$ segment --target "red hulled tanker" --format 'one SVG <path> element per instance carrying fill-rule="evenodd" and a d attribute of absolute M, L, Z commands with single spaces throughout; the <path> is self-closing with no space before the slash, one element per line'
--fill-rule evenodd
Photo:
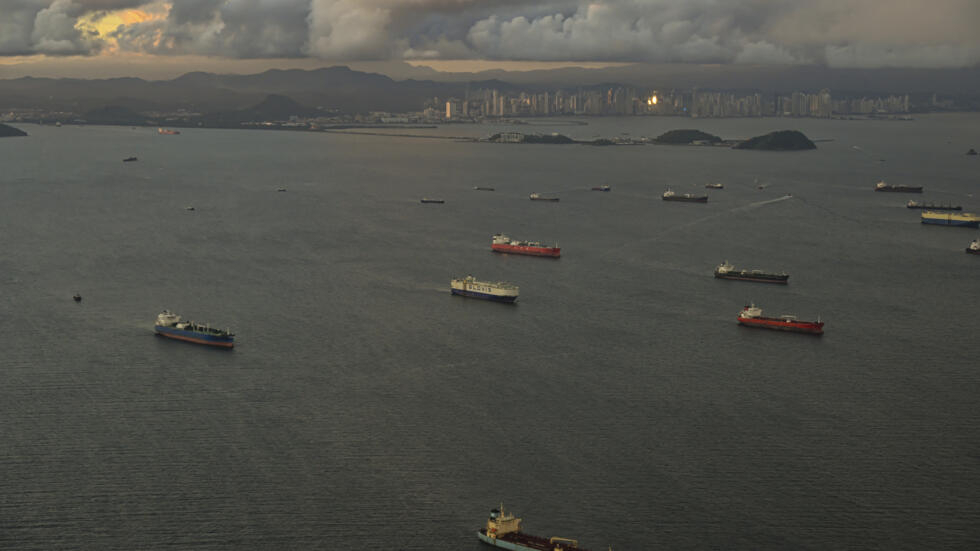
<path fill-rule="evenodd" d="M 795 316 L 789 315 L 784 315 L 777 318 L 766 317 L 762 316 L 762 310 L 754 305 L 744 306 L 737 319 L 739 324 L 750 327 L 754 327 L 818 335 L 822 335 L 824 323 L 819 321 L 803 321 L 797 320 Z"/>
<path fill-rule="evenodd" d="M 497 234 L 492 237 L 492 250 L 496 252 L 551 257 L 556 258 L 560 257 L 561 249 L 556 245 L 551 247 L 545 246 L 538 242 L 514 240 L 503 234 Z"/>

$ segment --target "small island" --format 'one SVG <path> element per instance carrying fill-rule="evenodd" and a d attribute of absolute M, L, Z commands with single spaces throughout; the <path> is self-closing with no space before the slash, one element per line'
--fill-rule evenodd
<path fill-rule="evenodd" d="M 744 141 L 734 146 L 734 149 L 741 149 L 771 151 L 792 151 L 816 149 L 816 145 L 803 134 L 801 132 L 792 130 L 784 130 L 782 131 L 777 131 L 761 136 L 757 136 Z"/>
<path fill-rule="evenodd" d="M 5 137 L 20 137 L 27 136 L 28 134 L 19 129 L 0 123 L 0 138 Z"/>
<path fill-rule="evenodd" d="M 694 145 L 717 144 L 722 142 L 721 138 L 698 130 L 690 129 L 679 129 L 669 131 L 657 137 L 654 142 L 658 144 L 679 145 Z"/>

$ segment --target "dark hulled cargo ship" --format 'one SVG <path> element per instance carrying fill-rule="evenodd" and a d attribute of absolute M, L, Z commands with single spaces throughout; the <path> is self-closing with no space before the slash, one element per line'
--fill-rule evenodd
<path fill-rule="evenodd" d="M 589 551 L 579 547 L 577 540 L 560 537 L 552 537 L 548 538 L 530 535 L 521 531 L 521 525 L 522 519 L 516 517 L 512 514 L 505 513 L 502 504 L 500 508 L 491 510 L 486 526 L 478 531 L 477 535 L 480 540 L 492 546 L 515 551 Z"/>
<path fill-rule="evenodd" d="M 714 272 L 714 277 L 724 279 L 769 283 L 787 284 L 789 275 L 785 273 L 772 273 L 759 270 L 739 270 L 726 261 L 717 267 Z"/>
<path fill-rule="evenodd" d="M 669 189 L 663 193 L 662 198 L 665 201 L 689 202 L 700 203 L 707 203 L 708 199 L 708 195 L 695 195 L 688 193 L 678 194 Z"/>

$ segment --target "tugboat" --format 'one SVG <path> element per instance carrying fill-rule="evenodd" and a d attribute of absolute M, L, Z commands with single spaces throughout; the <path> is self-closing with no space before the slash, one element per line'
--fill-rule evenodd
<path fill-rule="evenodd" d="M 476 280 L 473 276 L 469 275 L 463 278 L 451 280 L 451 294 L 468 297 L 477 298 L 500 302 L 513 303 L 518 298 L 519 288 L 512 284 L 501 282 L 488 282 Z"/>
<path fill-rule="evenodd" d="M 528 198 L 533 201 L 540 201 L 557 202 L 561 199 L 557 197 L 545 197 L 538 193 L 531 193 Z"/>
<path fill-rule="evenodd" d="M 922 193 L 922 186 L 917 187 L 901 185 L 890 185 L 880 180 L 874 187 L 874 192 L 895 192 L 918 193 Z"/>
<path fill-rule="evenodd" d="M 930 203 L 921 203 L 911 200 L 906 204 L 907 208 L 912 209 L 942 210 L 962 211 L 962 206 L 948 204 L 946 205 Z"/>
<path fill-rule="evenodd" d="M 726 261 L 717 267 L 714 272 L 714 278 L 737 280 L 770 283 L 788 284 L 789 275 L 785 273 L 769 273 L 758 270 L 738 270 Z"/>
<path fill-rule="evenodd" d="M 577 540 L 560 537 L 554 537 L 546 538 L 527 534 L 521 531 L 522 519 L 504 512 L 502 504 L 499 509 L 491 510 L 486 526 L 476 533 L 479 540 L 492 546 L 517 551 L 566 551 L 570 550 L 589 551 L 579 547 Z"/>
<path fill-rule="evenodd" d="M 783 315 L 777 318 L 763 317 L 761 309 L 752 304 L 745 306 L 739 314 L 737 318 L 738 323 L 745 326 L 804 333 L 816 335 L 822 335 L 824 323 L 820 321 L 801 321 L 792 315 Z"/>
<path fill-rule="evenodd" d="M 539 242 L 514 240 L 503 234 L 496 234 L 492 236 L 492 243 L 491 247 L 494 252 L 511 253 L 538 256 L 543 256 L 556 258 L 560 257 L 561 249 L 556 245 L 549 247 L 543 245 Z"/>
<path fill-rule="evenodd" d="M 668 188 L 662 195 L 662 199 L 666 201 L 693 202 L 700 203 L 707 203 L 708 199 L 708 195 L 698 196 L 689 193 L 681 194 L 677 194 Z"/>
<path fill-rule="evenodd" d="M 980 239 L 975 239 L 964 251 L 968 254 L 980 255 Z"/>
<path fill-rule="evenodd" d="M 591 187 L 591 190 L 594 191 L 607 192 L 611 191 L 611 186 L 609 185 L 601 185 L 599 186 L 595 186 Z"/>
<path fill-rule="evenodd" d="M 925 211 L 921 213 L 921 224 L 930 224 L 976 228 L 980 227 L 980 216 L 970 213 L 939 212 L 929 211 Z"/>
<path fill-rule="evenodd" d="M 424 204 L 427 203 L 438 204 L 442 204 L 446 202 L 442 199 L 422 198 L 420 202 Z"/>
<path fill-rule="evenodd" d="M 81 302 L 82 298 L 80 294 L 79 293 L 75 293 L 72 298 L 77 304 L 77 302 Z"/>
<path fill-rule="evenodd" d="M 159 335 L 169 338 L 193 343 L 230 349 L 234 346 L 234 334 L 230 330 L 213 328 L 206 324 L 202 325 L 191 321 L 185 321 L 177 314 L 164 310 L 158 317 L 155 324 L 155 332 Z"/>

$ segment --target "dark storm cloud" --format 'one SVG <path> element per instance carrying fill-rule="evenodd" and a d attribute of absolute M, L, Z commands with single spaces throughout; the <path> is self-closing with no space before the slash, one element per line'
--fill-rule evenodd
<path fill-rule="evenodd" d="M 121 50 L 169 54 L 200 54 L 241 58 L 311 56 L 329 60 L 440 59 L 484 59 L 546 61 L 610 61 L 768 64 L 823 64 L 839 67 L 913 66 L 918 67 L 959 67 L 980 64 L 980 0 L 591 0 L 321 0 L 155 0 L 170 7 L 166 17 L 126 26 L 113 33 Z M 105 37 L 88 36 L 71 25 L 82 14 L 149 3 L 132 0 L 4 0 L 0 22 L 0 54 L 75 53 L 98 51 Z"/>

